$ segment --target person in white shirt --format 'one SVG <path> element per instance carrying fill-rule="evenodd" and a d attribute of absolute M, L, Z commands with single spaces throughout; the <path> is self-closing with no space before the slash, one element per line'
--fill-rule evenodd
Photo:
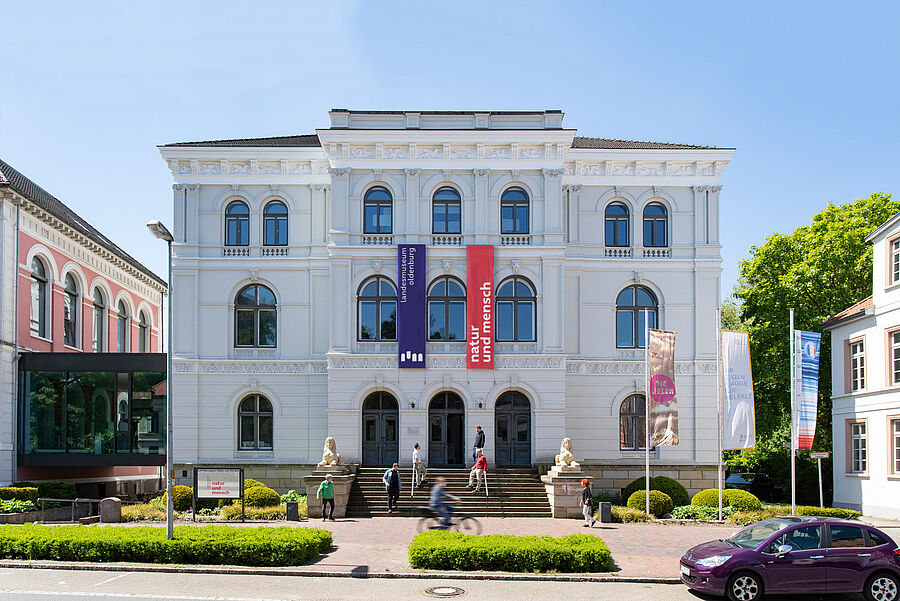
<path fill-rule="evenodd" d="M 424 482 L 426 469 L 420 458 L 420 447 L 419 443 L 415 443 L 412 458 L 414 470 L 414 479 L 413 484 L 416 489 L 422 486 Z"/>

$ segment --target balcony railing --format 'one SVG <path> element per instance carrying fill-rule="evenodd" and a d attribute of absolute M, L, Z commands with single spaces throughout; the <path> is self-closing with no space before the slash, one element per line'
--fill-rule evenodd
<path fill-rule="evenodd" d="M 393 236 L 389 234 L 362 234 L 362 245 L 379 246 L 393 246 Z"/>
<path fill-rule="evenodd" d="M 285 257 L 290 256 L 289 247 L 267 247 L 222 247 L 222 256 L 227 257 Z"/>
<path fill-rule="evenodd" d="M 287 247 L 263 247 L 260 254 L 264 257 L 284 257 L 289 256 L 289 252 Z"/>
<path fill-rule="evenodd" d="M 434 246 L 461 246 L 463 238 L 461 234 L 436 234 L 431 237 L 433 247 Z"/>
<path fill-rule="evenodd" d="M 643 248 L 642 253 L 643 257 L 648 258 L 666 258 L 671 257 L 671 249 L 667 248 Z"/>
<path fill-rule="evenodd" d="M 621 258 L 629 258 L 633 256 L 633 252 L 631 248 L 624 248 L 608 247 L 604 249 L 604 257 Z"/>
<path fill-rule="evenodd" d="M 501 234 L 501 246 L 524 246 L 531 245 L 531 235 L 527 234 Z"/>
<path fill-rule="evenodd" d="M 250 251 L 249 247 L 223 247 L 223 256 L 228 257 L 250 257 Z"/>

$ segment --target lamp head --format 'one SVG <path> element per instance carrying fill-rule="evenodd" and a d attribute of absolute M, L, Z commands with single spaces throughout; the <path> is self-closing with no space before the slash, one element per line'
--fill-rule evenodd
<path fill-rule="evenodd" d="M 167 228 L 158 220 L 153 220 L 146 224 L 151 233 L 156 237 L 167 242 L 173 242 L 174 238 Z"/>

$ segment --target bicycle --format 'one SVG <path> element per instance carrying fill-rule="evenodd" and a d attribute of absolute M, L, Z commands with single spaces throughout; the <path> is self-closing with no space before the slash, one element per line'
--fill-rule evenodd
<path fill-rule="evenodd" d="M 454 514 L 449 525 L 446 529 L 450 531 L 465 534 L 480 535 L 482 530 L 482 525 L 476 518 L 463 514 Z M 417 510 L 417 515 L 421 516 L 416 527 L 419 533 L 436 529 L 445 529 L 443 526 L 444 517 L 434 511 L 429 507 L 419 507 Z"/>

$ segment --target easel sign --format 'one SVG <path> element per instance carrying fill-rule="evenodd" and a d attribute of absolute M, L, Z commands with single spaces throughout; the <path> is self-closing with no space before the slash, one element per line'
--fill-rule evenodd
<path fill-rule="evenodd" d="M 245 521 L 243 497 L 244 497 L 244 468 L 194 468 L 194 482 L 192 502 L 192 520 L 196 521 L 197 499 L 240 499 L 242 510 L 242 522 Z"/>

